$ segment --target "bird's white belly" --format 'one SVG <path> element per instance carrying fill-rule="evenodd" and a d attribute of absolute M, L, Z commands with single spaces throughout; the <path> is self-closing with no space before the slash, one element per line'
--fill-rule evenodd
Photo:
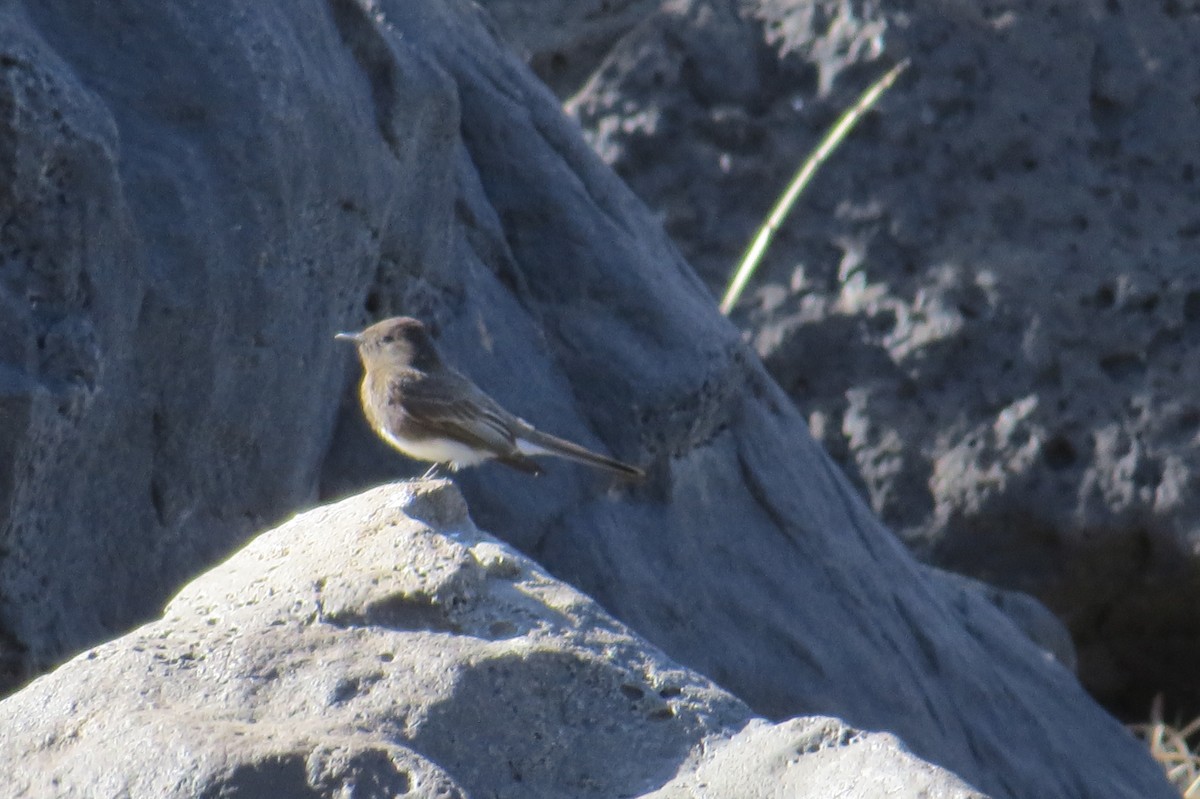
<path fill-rule="evenodd" d="M 476 465 L 494 456 L 492 453 L 475 449 L 459 442 L 443 438 L 435 438 L 416 440 L 400 439 L 382 428 L 379 433 L 397 449 L 412 458 L 430 462 L 451 464 L 455 467 Z"/>

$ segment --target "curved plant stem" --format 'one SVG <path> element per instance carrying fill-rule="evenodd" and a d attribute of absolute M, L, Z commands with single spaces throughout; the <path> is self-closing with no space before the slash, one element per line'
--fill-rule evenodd
<path fill-rule="evenodd" d="M 793 205 L 818 168 L 838 146 L 862 117 L 909 66 L 910 60 L 906 59 L 897 64 L 868 88 L 853 106 L 842 114 L 802 165 L 776 204 L 764 225 L 760 227 L 738 266 L 727 287 L 719 307 L 722 314 L 728 315 L 757 267 L 772 238 L 790 211 Z"/>

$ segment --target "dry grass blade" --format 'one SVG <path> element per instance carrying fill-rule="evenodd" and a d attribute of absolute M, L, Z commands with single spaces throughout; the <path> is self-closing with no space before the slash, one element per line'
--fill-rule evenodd
<path fill-rule="evenodd" d="M 1198 717 L 1181 730 L 1179 734 L 1184 738 L 1190 738 L 1194 735 L 1200 732 L 1200 717 Z"/>
<path fill-rule="evenodd" d="M 1163 721 L 1163 699 L 1160 694 L 1152 701 L 1149 723 L 1130 725 L 1130 729 L 1147 743 L 1151 754 L 1162 766 L 1168 778 L 1181 792 L 1183 799 L 1200 799 L 1200 741 L 1191 745 L 1188 740 L 1200 732 L 1200 717 L 1181 728 L 1177 728 Z"/>
<path fill-rule="evenodd" d="M 842 114 L 802 165 L 745 252 L 726 290 L 719 306 L 722 314 L 728 315 L 756 269 L 773 236 L 818 168 L 844 139 L 862 117 L 903 72 L 910 64 L 909 58 L 896 65 L 867 89 L 853 106 Z"/>

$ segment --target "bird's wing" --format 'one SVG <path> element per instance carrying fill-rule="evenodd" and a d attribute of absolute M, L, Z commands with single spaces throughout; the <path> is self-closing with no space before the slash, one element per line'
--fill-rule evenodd
<path fill-rule="evenodd" d="M 467 379 L 456 373 L 447 370 L 437 375 L 424 374 L 418 379 L 403 379 L 396 381 L 390 386 L 391 406 L 402 408 L 409 427 L 416 425 L 431 436 L 452 438 L 470 446 L 504 456 L 517 452 L 514 431 L 514 418 Z"/>

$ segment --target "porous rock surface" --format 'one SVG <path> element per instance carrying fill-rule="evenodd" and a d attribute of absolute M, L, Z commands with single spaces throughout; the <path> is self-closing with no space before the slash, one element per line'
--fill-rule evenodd
<path fill-rule="evenodd" d="M 715 294 L 722 290 L 744 248 L 797 167 L 840 112 L 893 63 L 911 58 L 910 70 L 824 166 L 782 229 L 736 315 L 773 375 L 801 407 L 813 431 L 892 528 L 935 564 L 1039 596 L 1069 624 L 1079 648 L 1082 679 L 1096 695 L 1141 718 L 1155 691 L 1200 708 L 1193 666 L 1200 658 L 1200 274 L 1196 267 L 1200 190 L 1196 146 L 1199 14 L 1179 2 L 905 1 L 671 0 L 625 35 L 569 105 L 597 149 L 651 207 Z"/>
<path fill-rule="evenodd" d="M 391 98 L 417 116 L 399 145 L 376 110 L 363 64 L 371 58 L 365 43 L 357 54 L 342 40 L 368 19 L 353 3 L 283 2 L 254 8 L 133 2 L 120 10 L 50 0 L 0 7 L 0 142 L 5 170 L 0 207 L 0 647 L 11 682 L 155 612 L 184 579 L 272 520 L 312 498 L 346 363 L 327 338 L 361 303 L 380 262 L 380 226 L 390 206 L 414 201 L 437 176 L 421 164 L 437 158 L 454 105 L 436 90 L 440 76 L 400 49 L 387 57 L 409 75 Z M 397 219 L 390 229 L 408 247 L 418 247 L 421 236 Z"/>
<path fill-rule="evenodd" d="M 505 39 L 547 85 L 560 96 L 571 94 L 581 86 L 621 36 L 658 8 L 659 0 L 538 0 L 482 0 L 478 3 L 487 10 Z"/>
<path fill-rule="evenodd" d="M 406 463 L 367 431 L 352 397 L 358 366 L 331 333 L 402 311 L 427 320 L 446 356 L 504 404 L 540 427 L 646 467 L 646 481 L 619 484 L 572 464 L 556 463 L 538 481 L 488 465 L 457 477 L 477 523 L 525 551 L 680 663 L 712 679 L 767 719 L 819 714 L 895 735 L 913 752 L 995 797 L 1167 797 L 1172 792 L 1144 749 L 1086 695 L 1073 677 L 984 597 L 931 577 L 869 512 L 735 329 L 715 313 L 711 296 L 647 210 L 591 151 L 555 99 L 499 41 L 480 8 L 466 2 L 336 0 L 182 3 L 135 0 L 103 13 L 49 0 L 0 9 L 0 68 L 7 80 L 6 152 L 14 153 L 3 245 L 0 487 L 3 491 L 0 561 L 0 631 L 15 666 L 36 670 L 158 613 L 169 594 L 257 529 L 297 507 L 425 467 Z"/>
<path fill-rule="evenodd" d="M 269 532 L 184 588 L 157 621 L 82 654 L 0 704 L 0 793 L 15 797 L 272 797 L 558 797 L 673 796 L 810 797 L 982 797 L 951 774 L 911 757 L 892 736 L 857 732 L 832 719 L 806 718 L 771 724 L 704 678 L 675 664 L 603 612 L 593 601 L 546 574 L 534 562 L 473 527 L 460 494 L 446 481 L 392 484 L 307 513 Z"/>

